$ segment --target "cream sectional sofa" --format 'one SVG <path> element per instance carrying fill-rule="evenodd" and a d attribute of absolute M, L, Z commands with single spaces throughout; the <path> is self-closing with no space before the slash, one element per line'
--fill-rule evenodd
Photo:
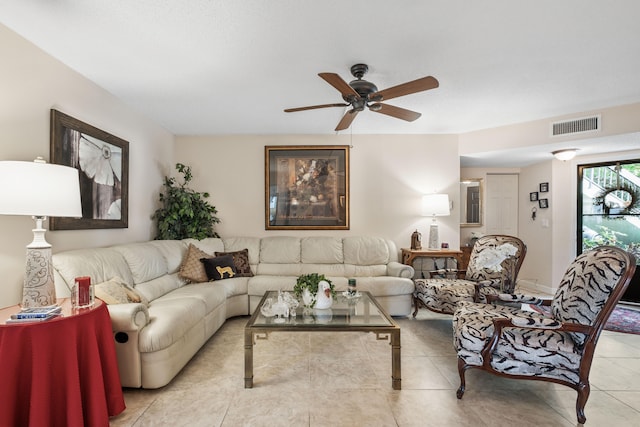
<path fill-rule="evenodd" d="M 189 239 L 178 241 L 153 241 L 120 245 L 106 248 L 74 250 L 54 254 L 53 260 L 57 297 L 69 296 L 75 277 L 90 276 L 95 285 L 118 277 L 149 301 L 148 305 L 141 303 L 113 304 L 108 306 L 111 317 L 122 385 L 126 387 L 158 388 L 168 384 L 207 340 L 231 317 L 252 314 L 266 290 L 292 290 L 298 275 L 312 272 L 325 274 L 336 286 L 338 291 L 346 290 L 348 278 L 356 278 L 358 290 L 370 291 L 392 316 L 407 316 L 411 310 L 411 300 L 414 289 L 412 267 L 398 263 L 398 251 L 393 242 L 378 237 L 305 237 L 274 236 L 268 237 L 209 238 L 200 241 Z M 187 284 L 179 275 L 179 269 L 190 243 L 209 254 L 247 249 L 253 277 L 238 277 L 212 282 Z"/>

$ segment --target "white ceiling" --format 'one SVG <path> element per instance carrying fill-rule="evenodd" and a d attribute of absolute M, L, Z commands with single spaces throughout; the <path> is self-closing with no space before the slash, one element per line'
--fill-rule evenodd
<path fill-rule="evenodd" d="M 614 106 L 640 102 L 640 2 L 636 0 L 546 0 L 530 1 L 494 0 L 473 1 L 463 0 L 271 0 L 0 0 L 0 22 L 178 135 L 237 134 L 331 134 L 345 110 L 336 108 L 284 114 L 283 108 L 341 102 L 340 93 L 316 75 L 320 72 L 334 72 L 351 81 L 350 66 L 363 61 L 371 67 L 365 78 L 382 89 L 428 75 L 438 78 L 440 88 L 395 99 L 388 103 L 423 113 L 421 118 L 411 123 L 368 111 L 359 114 L 349 132 L 356 134 L 395 134 L 458 133 Z"/>

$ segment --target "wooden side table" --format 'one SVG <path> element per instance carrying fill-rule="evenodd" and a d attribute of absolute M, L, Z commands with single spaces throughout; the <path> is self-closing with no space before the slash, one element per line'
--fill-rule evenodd
<path fill-rule="evenodd" d="M 402 261 L 404 264 L 413 266 L 413 261 L 417 258 L 421 257 L 436 258 L 454 258 L 457 262 L 457 270 L 466 270 L 466 265 L 463 251 L 459 250 L 433 250 L 425 249 L 417 250 L 402 248 L 401 251 L 402 257 Z M 420 305 L 424 305 L 419 298 L 413 297 L 414 307 L 413 317 L 416 317 Z M 465 274 L 459 272 L 459 276 Z"/>
<path fill-rule="evenodd" d="M 401 250 L 402 262 L 403 264 L 412 266 L 415 258 L 423 257 L 434 258 L 453 258 L 457 260 L 458 269 L 461 270 L 467 268 L 463 261 L 463 252 L 460 250 L 435 250 L 423 249 L 417 250 L 402 248 Z"/>

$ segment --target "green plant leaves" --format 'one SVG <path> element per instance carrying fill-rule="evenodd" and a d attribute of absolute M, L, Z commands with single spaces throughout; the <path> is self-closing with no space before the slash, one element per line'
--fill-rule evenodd
<path fill-rule="evenodd" d="M 176 169 L 183 175 L 182 184 L 175 177 L 164 177 L 164 192 L 160 193 L 159 197 L 162 207 L 156 210 L 151 219 L 157 219 L 157 239 L 166 240 L 177 240 L 187 238 L 193 238 L 201 240 L 207 237 L 220 237 L 214 230 L 214 225 L 220 222 L 216 208 L 204 199 L 210 197 L 208 192 L 199 193 L 186 186 L 193 178 L 190 167 L 177 162 Z"/>

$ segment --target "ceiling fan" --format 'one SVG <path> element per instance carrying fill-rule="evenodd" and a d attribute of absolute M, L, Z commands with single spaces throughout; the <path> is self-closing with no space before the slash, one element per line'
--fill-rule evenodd
<path fill-rule="evenodd" d="M 352 108 L 346 112 L 334 130 L 338 131 L 348 129 L 359 112 L 363 111 L 367 107 L 371 111 L 383 114 L 410 122 L 419 118 L 422 114 L 413 111 L 380 102 L 395 98 L 439 87 L 439 81 L 431 76 L 424 77 L 379 91 L 375 84 L 362 79 L 369 69 L 367 64 L 355 64 L 350 69 L 352 74 L 356 79 L 347 84 L 337 73 L 319 73 L 318 75 L 340 92 L 345 103 L 326 104 L 295 108 L 285 109 L 284 112 L 295 112 L 322 108 L 351 106 Z"/>

